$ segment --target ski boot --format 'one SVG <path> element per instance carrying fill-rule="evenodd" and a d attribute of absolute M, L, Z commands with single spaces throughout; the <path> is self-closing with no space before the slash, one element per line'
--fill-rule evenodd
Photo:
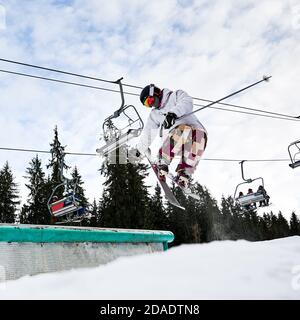
<path fill-rule="evenodd" d="M 185 189 L 189 189 L 190 177 L 185 171 L 181 170 L 177 172 L 177 176 L 175 177 L 175 181 L 181 188 Z"/>
<path fill-rule="evenodd" d="M 153 167 L 158 177 L 161 181 L 166 182 L 166 177 L 169 171 L 168 165 L 164 164 L 154 164 Z"/>

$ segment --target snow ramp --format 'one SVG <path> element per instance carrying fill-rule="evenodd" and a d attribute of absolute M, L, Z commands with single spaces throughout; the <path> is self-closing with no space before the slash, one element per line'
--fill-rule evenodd
<path fill-rule="evenodd" d="M 69 270 L 75 268 L 81 268 L 97 266 L 107 263 L 119 257 L 163 251 L 168 249 L 168 243 L 173 241 L 174 237 L 173 233 L 168 231 L 100 228 L 57 226 L 33 225 L 18 225 L 0 224 L 0 281 L 16 279 L 26 275 L 34 275 L 42 273 Z"/>

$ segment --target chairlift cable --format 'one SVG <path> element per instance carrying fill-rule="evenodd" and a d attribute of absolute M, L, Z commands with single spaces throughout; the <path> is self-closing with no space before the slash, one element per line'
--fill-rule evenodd
<path fill-rule="evenodd" d="M 251 162 L 282 162 L 291 161 L 288 159 L 247 159 L 244 161 Z M 230 162 L 240 162 L 243 160 L 241 159 L 232 159 L 214 158 L 202 158 L 201 161 L 203 160 L 206 161 L 213 161 Z"/>
<path fill-rule="evenodd" d="M 247 110 L 260 112 L 268 114 L 280 116 L 289 118 L 294 119 L 299 119 L 299 116 L 293 116 L 280 113 L 263 110 L 262 110 L 255 108 L 246 107 L 234 104 L 227 103 L 223 102 L 219 102 L 218 104 L 235 108 L 238 108 Z M 212 102 L 214 101 L 200 98 L 193 98 L 194 100 L 198 100 L 208 102 Z M 221 110 L 222 110 L 222 108 L 218 108 Z M 202 106 L 204 105 L 200 105 L 198 106 Z M 196 105 L 198 104 L 193 104 Z M 225 108 L 224 110 L 226 110 Z"/>
<path fill-rule="evenodd" d="M 16 148 L 0 147 L 0 150 L 9 151 L 32 152 L 30 153 L 46 153 L 50 155 L 51 151 L 44 150 L 30 149 Z M 243 159 L 244 161 L 251 162 L 276 162 L 291 161 L 288 159 Z M 243 160 L 241 159 L 236 159 L 216 158 L 204 158 L 200 160 L 211 161 L 234 162 L 239 162 Z M 70 152 L 64 152 L 65 155 L 84 156 L 99 156 L 98 154 L 94 153 L 90 153 Z"/>
<path fill-rule="evenodd" d="M 55 82 L 66 84 L 83 87 L 94 89 L 102 90 L 112 92 L 119 93 L 119 90 L 110 89 L 101 87 L 94 86 L 73 82 L 62 80 L 55 79 L 51 78 L 38 76 L 34 75 L 17 72 L 0 69 L 0 72 L 17 75 L 27 77 Z M 132 95 L 137 96 L 137 94 L 130 93 L 128 92 L 123 92 L 128 95 Z"/>
<path fill-rule="evenodd" d="M 117 93 L 119 93 L 119 90 L 110 89 L 101 87 L 94 86 L 83 84 L 73 82 L 51 78 L 38 76 L 34 75 L 11 71 L 7 70 L 0 69 L 0 72 L 16 75 L 21 76 L 32 78 L 45 80 L 55 82 L 66 84 L 83 87 L 94 89 L 107 91 Z M 295 118 L 291 118 L 277 117 L 266 115 L 235 110 L 232 110 L 213 106 L 208 107 L 208 108 L 231 112 L 246 114 L 265 117 L 282 120 L 299 121 L 300 121 L 300 119 Z M 140 95 L 134 93 L 128 92 L 124 92 L 127 95 L 138 96 Z M 203 105 L 199 104 L 194 104 L 197 106 L 203 107 Z"/>
<path fill-rule="evenodd" d="M 36 65 L 11 60 L 0 58 L 0 61 L 14 64 L 21 65 L 28 67 L 35 68 L 48 71 L 64 74 L 78 77 L 87 79 L 99 81 L 109 83 L 114 84 L 117 82 L 99 78 L 96 77 L 88 76 L 76 73 L 70 72 L 52 68 L 44 67 Z M 127 84 L 123 84 L 123 86 L 127 86 L 129 87 L 136 88 L 140 89 L 140 87 L 135 86 Z"/>
<path fill-rule="evenodd" d="M 1 147 L 0 146 L 0 150 L 9 151 L 17 151 L 26 152 L 41 153 L 51 153 L 51 151 L 40 150 L 30 149 L 15 148 Z"/>
<path fill-rule="evenodd" d="M 207 108 L 209 108 L 218 110 L 222 111 L 226 111 L 236 113 L 247 114 L 255 116 L 265 117 L 274 119 L 285 120 L 293 121 L 298 122 L 300 121 L 300 119 L 295 118 L 291 117 L 287 118 L 279 116 L 271 116 L 266 114 L 262 114 L 251 112 L 235 110 L 227 109 L 222 108 L 214 106 L 211 106 Z M 196 106 L 202 106 L 204 105 L 197 104 L 193 104 Z"/>
<path fill-rule="evenodd" d="M 0 61 L 25 66 L 58 73 L 79 77 L 92 80 L 115 84 L 115 81 L 110 81 L 106 79 L 97 78 L 97 77 L 88 76 L 76 73 L 55 69 L 21 62 L 7 59 L 0 58 Z M 217 104 L 228 106 L 236 108 L 244 109 L 252 111 L 256 111 L 268 114 L 271 114 L 285 117 L 293 119 L 299 119 L 300 116 L 296 116 L 286 115 L 285 114 L 262 110 L 255 108 L 246 107 L 238 105 L 221 102 L 217 102 Z M 203 98 L 193 97 L 193 99 L 207 102 L 211 103 L 214 101 Z M 134 85 L 126 84 L 122 85 L 125 86 L 137 89 L 142 89 L 142 87 Z M 41 79 L 53 81 L 44 77 L 32 76 Z M 57 82 L 72 84 L 77 85 L 74 83 L 70 83 L 57 80 Z M 102 88 L 105 90 L 113 92 L 119 92 L 116 90 L 111 90 Z M 99 89 L 98 87 L 90 86 L 86 86 L 95 89 Z M 138 94 L 125 93 L 131 95 L 139 96 Z M 0 70 L 0 71 L 15 74 L 19 73 L 8 72 Z M 24 75 L 26 74 L 18 74 L 26 76 Z M 85 86 L 84 84 L 80 86 Z"/>
<path fill-rule="evenodd" d="M 0 150 L 9 151 L 18 151 L 23 152 L 40 153 L 44 153 L 51 154 L 51 151 L 44 150 L 28 149 L 16 148 L 0 147 Z M 84 156 L 97 156 L 97 154 L 95 153 L 87 153 L 69 152 L 64 152 L 65 155 L 69 155 Z"/>

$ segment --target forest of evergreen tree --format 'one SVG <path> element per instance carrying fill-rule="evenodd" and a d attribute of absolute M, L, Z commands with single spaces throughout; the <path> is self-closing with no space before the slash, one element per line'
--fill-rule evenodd
<path fill-rule="evenodd" d="M 300 222 L 298 217 L 293 211 L 288 221 L 281 212 L 275 213 L 271 211 L 259 215 L 256 211 L 245 211 L 235 204 L 233 197 L 222 197 L 220 207 L 206 187 L 198 183 L 194 184 L 194 192 L 200 196 L 200 201 L 186 197 L 181 190 L 173 186 L 172 189 L 179 201 L 187 210 L 184 211 L 173 206 L 164 201 L 160 186 L 156 185 L 155 190 L 146 184 L 145 180 L 149 172 L 149 167 L 142 163 L 118 163 L 119 155 L 124 156 L 125 149 L 119 149 L 112 159 L 106 159 L 100 168 L 95 169 L 95 174 L 102 174 L 105 178 L 104 184 L 99 186 L 103 191 L 100 199 L 89 202 L 85 194 L 84 183 L 77 167 L 71 169 L 72 178 L 78 178 L 77 194 L 82 201 L 89 209 L 89 215 L 81 222 L 81 226 L 161 230 L 169 230 L 174 233 L 175 239 L 172 245 L 178 245 L 184 243 L 196 243 L 209 242 L 215 240 L 232 240 L 243 239 L 251 241 L 267 240 L 296 235 L 300 235 Z M 65 150 L 59 141 L 57 128 L 55 128 L 53 141 L 51 145 L 52 158 L 46 166 L 48 173 L 44 171 L 41 159 L 36 155 L 28 164 L 25 177 L 27 181 L 28 197 L 21 202 L 25 203 L 20 207 L 21 200 L 19 194 L 18 185 L 14 177 L 13 171 L 8 162 L 5 163 L 0 171 L 0 223 L 47 224 L 52 224 L 53 220 L 47 208 L 47 202 L 54 187 L 58 183 L 57 179 L 58 175 L 57 155 Z M 64 163 L 65 169 L 69 166 Z"/>

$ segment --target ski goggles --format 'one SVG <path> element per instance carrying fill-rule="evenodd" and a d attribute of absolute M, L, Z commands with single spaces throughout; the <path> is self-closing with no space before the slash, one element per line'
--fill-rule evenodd
<path fill-rule="evenodd" d="M 154 103 L 155 100 L 154 96 L 150 96 L 146 97 L 143 103 L 146 107 L 151 107 Z"/>

